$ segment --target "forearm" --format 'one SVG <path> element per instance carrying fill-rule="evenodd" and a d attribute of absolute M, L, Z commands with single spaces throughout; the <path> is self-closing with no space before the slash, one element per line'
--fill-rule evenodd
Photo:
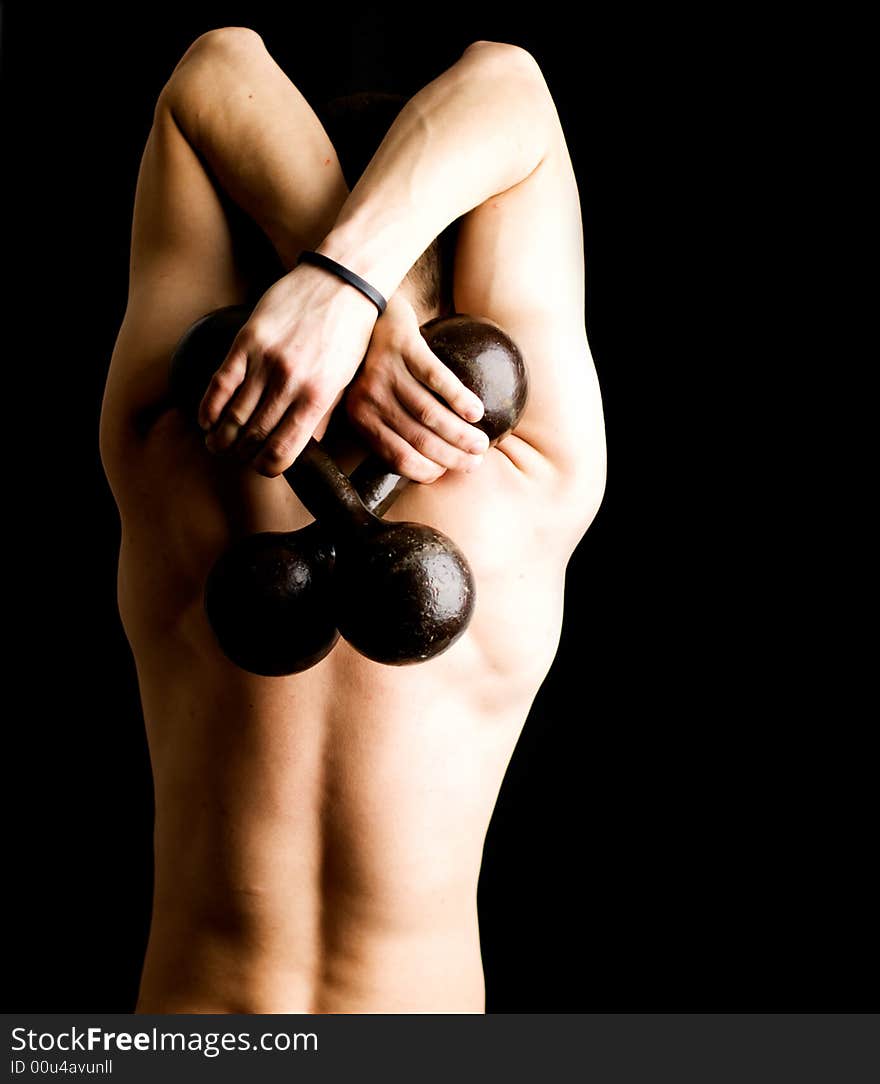
<path fill-rule="evenodd" d="M 376 154 L 341 209 L 335 224 L 318 249 L 360 274 L 389 297 L 430 242 L 452 221 L 531 175 L 547 153 L 555 110 L 538 66 L 525 50 L 493 43 L 477 43 L 466 50 L 460 60 L 412 98 L 398 116 Z"/>

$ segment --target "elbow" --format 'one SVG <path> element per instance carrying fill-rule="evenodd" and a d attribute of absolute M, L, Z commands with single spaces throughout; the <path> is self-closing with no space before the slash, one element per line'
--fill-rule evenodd
<path fill-rule="evenodd" d="M 193 41 L 183 55 L 182 59 L 198 54 L 234 56 L 243 53 L 251 54 L 257 51 L 263 53 L 266 49 L 264 40 L 256 30 L 243 26 L 228 25 L 215 28 L 204 32 Z"/>
<path fill-rule="evenodd" d="M 538 62 L 530 52 L 522 47 L 508 43 L 483 40 L 478 40 L 466 47 L 462 55 L 469 60 L 490 66 L 495 75 L 509 74 L 521 77 L 528 76 L 537 80 L 544 84 L 543 76 Z"/>
<path fill-rule="evenodd" d="M 217 64 L 239 66 L 254 63 L 256 59 L 264 57 L 266 53 L 265 41 L 256 30 L 242 26 L 223 26 L 203 32 L 191 43 L 181 56 L 160 93 L 160 102 L 169 96 L 172 87 L 184 77 L 184 73 L 191 75 L 193 69 L 200 71 L 210 70 L 207 66 Z"/>
<path fill-rule="evenodd" d="M 532 55 L 524 48 L 513 44 L 486 40 L 477 40 L 466 47 L 463 55 L 476 57 L 491 58 L 495 61 L 525 67 L 538 67 L 538 63 Z"/>

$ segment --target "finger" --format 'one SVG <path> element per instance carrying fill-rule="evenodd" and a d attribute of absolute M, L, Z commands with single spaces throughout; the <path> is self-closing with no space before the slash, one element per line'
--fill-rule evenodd
<path fill-rule="evenodd" d="M 432 431 L 445 442 L 456 447 L 463 452 L 481 455 L 489 449 L 489 438 L 483 431 L 467 423 L 442 402 L 429 392 L 425 386 L 413 379 L 404 379 L 396 383 L 395 392 L 400 403 L 420 425 Z"/>
<path fill-rule="evenodd" d="M 474 471 L 482 463 L 483 453 L 471 454 L 449 443 L 432 430 L 423 425 L 409 413 L 407 409 L 390 396 L 379 408 L 380 415 L 385 424 L 399 436 L 416 452 L 425 458 L 444 468 L 466 472 Z"/>
<path fill-rule="evenodd" d="M 219 419 L 224 408 L 247 375 L 248 359 L 247 352 L 242 348 L 238 349 L 234 347 L 214 374 L 200 403 L 198 417 L 200 427 L 206 431 L 212 428 Z"/>
<path fill-rule="evenodd" d="M 390 428 L 374 416 L 368 431 L 362 426 L 371 448 L 377 454 L 396 472 L 412 481 L 427 484 L 434 482 L 445 473 L 445 468 L 421 454 Z"/>
<path fill-rule="evenodd" d="M 477 395 L 465 386 L 452 372 L 430 349 L 424 339 L 420 339 L 409 355 L 405 359 L 408 369 L 416 378 L 443 398 L 455 412 L 468 421 L 473 422 L 477 421 L 483 416 L 484 410 L 483 404 Z"/>
<path fill-rule="evenodd" d="M 264 387 L 264 378 L 253 370 L 238 388 L 227 404 L 214 428 L 206 437 L 206 445 L 211 452 L 225 452 L 234 445 L 243 427 L 247 425 L 262 396 Z"/>
<path fill-rule="evenodd" d="M 295 397 L 296 384 L 290 374 L 281 369 L 276 369 L 264 389 L 262 396 L 251 414 L 248 422 L 242 427 L 233 450 L 237 458 L 244 462 L 251 460 L 260 452 L 269 436 L 280 423 Z"/>
<path fill-rule="evenodd" d="M 255 469 L 266 477 L 275 477 L 283 473 L 293 462 L 300 453 L 315 430 L 322 417 L 323 411 L 319 404 L 301 398 L 290 405 L 271 433 L 253 462 Z"/>

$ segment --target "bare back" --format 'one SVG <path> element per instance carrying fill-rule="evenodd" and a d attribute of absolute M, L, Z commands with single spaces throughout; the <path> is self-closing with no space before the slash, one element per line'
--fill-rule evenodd
<path fill-rule="evenodd" d="M 216 482 L 210 457 L 174 412 L 158 422 L 143 453 L 157 488 L 155 505 L 144 493 L 144 522 L 128 536 L 120 567 L 120 609 L 137 661 L 156 785 L 156 888 L 154 924 L 141 1004 L 144 1011 L 172 1011 L 192 1004 L 239 1011 L 346 1011 L 481 1010 L 483 996 L 476 911 L 476 888 L 483 842 L 501 780 L 531 702 L 556 652 L 562 609 L 564 564 L 559 553 L 552 560 L 539 525 L 543 502 L 531 479 L 523 478 L 501 448 L 493 451 L 477 477 L 446 476 L 429 487 L 411 487 L 387 516 L 430 523 L 453 537 L 469 556 L 477 583 L 477 606 L 469 630 L 444 656 L 418 666 L 388 667 L 366 660 L 341 641 L 325 660 L 302 674 L 270 679 L 249 675 L 223 658 L 203 613 L 201 595 L 204 577 L 245 516 L 248 530 L 294 530 L 310 520 L 283 479 L 268 480 L 238 472 L 235 485 Z M 172 553 L 175 536 L 188 552 Z M 163 489 L 174 476 L 174 498 Z M 169 561 L 178 573 L 168 582 Z"/>
<path fill-rule="evenodd" d="M 474 617 L 465 635 L 448 652 L 425 664 L 392 668 L 366 660 L 341 640 L 326 659 L 305 673 L 273 679 L 247 674 L 222 656 L 201 604 L 205 579 L 216 558 L 239 536 L 263 530 L 295 530 L 311 520 L 285 481 L 214 458 L 175 408 L 164 408 L 143 434 L 131 426 L 132 407 L 121 389 L 138 385 L 130 374 L 167 372 L 169 345 L 202 311 L 241 299 L 230 290 L 191 296 L 157 321 L 157 295 L 132 296 L 114 353 L 102 421 L 102 450 L 123 522 L 118 584 L 120 613 L 136 662 L 156 786 L 154 916 L 137 1009 L 145 1012 L 482 1012 L 485 1004 L 475 897 L 484 839 L 503 776 L 528 711 L 555 654 L 560 631 L 566 561 L 597 510 L 605 477 L 600 393 L 581 324 L 500 302 L 517 293 L 502 277 L 476 277 L 475 251 L 530 252 L 572 227 L 570 218 L 535 238 L 504 225 L 499 210 L 524 195 L 513 191 L 471 214 L 461 230 L 455 280 L 456 309 L 497 319 L 519 343 L 536 387 L 521 425 L 470 475 L 449 472 L 432 485 L 411 485 L 385 517 L 435 525 L 459 544 L 474 570 L 478 595 Z M 558 213 L 560 184 L 575 215 L 576 196 L 566 154 L 557 168 L 525 183 L 549 188 L 534 197 Z M 348 472 L 367 449 L 343 428 L 329 449 Z"/>

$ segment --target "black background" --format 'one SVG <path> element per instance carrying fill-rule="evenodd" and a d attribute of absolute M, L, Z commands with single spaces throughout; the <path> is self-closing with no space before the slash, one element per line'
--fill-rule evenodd
<path fill-rule="evenodd" d="M 775 544 L 761 483 L 771 471 L 761 439 L 765 395 L 774 376 L 749 320 L 763 253 L 736 240 L 750 225 L 749 192 L 772 136 L 756 122 L 772 103 L 752 101 L 773 45 L 762 22 L 718 11 L 711 24 L 665 9 L 582 8 L 583 24 L 571 25 L 561 4 L 541 4 L 518 16 L 501 4 L 427 6 L 232 4 L 59 9 L 4 5 L 2 34 L 6 235 L 9 284 L 4 321 L 8 539 L 5 621 L 11 640 L 6 719 L 11 828 L 6 863 L 7 894 L 16 905 L 8 1008 L 18 1011 L 129 1011 L 134 1001 L 148 923 L 151 882 L 151 780 L 132 660 L 115 611 L 118 520 L 98 459 L 98 416 L 107 364 L 124 309 L 133 185 L 157 94 L 180 55 L 197 35 L 217 25 L 251 25 L 310 101 L 367 88 L 413 93 L 455 60 L 468 42 L 484 37 L 526 46 L 541 63 L 565 128 L 582 195 L 588 272 L 588 329 L 603 392 L 609 452 L 608 488 L 601 511 L 569 566 L 564 632 L 558 657 L 519 741 L 490 829 L 479 896 L 489 1012 L 864 1008 L 871 970 L 863 965 L 871 905 L 861 720 L 818 699 L 818 672 L 799 666 L 786 603 L 797 593 L 791 555 Z"/>

